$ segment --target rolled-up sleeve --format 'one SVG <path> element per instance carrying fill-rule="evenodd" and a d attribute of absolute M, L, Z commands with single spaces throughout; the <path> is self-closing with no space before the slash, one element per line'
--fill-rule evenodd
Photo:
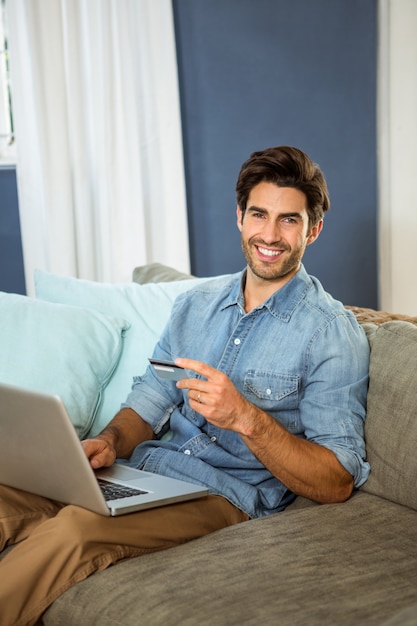
<path fill-rule="evenodd" d="M 369 475 L 370 467 L 366 459 L 364 433 L 369 367 L 369 346 L 365 333 L 349 315 L 340 315 L 319 329 L 312 339 L 308 353 L 306 376 L 306 382 L 300 407 L 300 416 L 306 438 L 330 449 L 349 473 L 353 476 L 355 487 L 362 485 Z"/>
<path fill-rule="evenodd" d="M 149 365 L 144 375 L 134 377 L 131 391 L 122 406 L 133 409 L 137 413 L 150 425 L 156 435 L 161 434 L 165 429 L 169 427 L 169 420 L 173 411 L 183 404 L 183 391 L 177 388 L 175 382 L 162 379 L 156 374 L 154 369 Z M 173 356 L 170 351 L 169 346 L 169 341 L 170 325 L 168 324 L 154 350 L 153 355 L 154 358 L 164 360 L 172 360 Z"/>

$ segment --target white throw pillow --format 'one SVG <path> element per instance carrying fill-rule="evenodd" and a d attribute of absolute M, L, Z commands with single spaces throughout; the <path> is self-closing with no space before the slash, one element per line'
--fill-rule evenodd
<path fill-rule="evenodd" d="M 148 364 L 148 358 L 152 356 L 153 350 L 168 320 L 174 300 L 181 293 L 209 279 L 203 278 L 171 282 L 142 284 L 132 283 L 110 284 L 52 274 L 44 271 L 35 270 L 35 286 L 37 298 L 50 301 L 90 308 L 113 317 L 121 317 L 129 322 L 130 327 L 125 337 L 123 353 L 116 371 L 105 391 L 104 400 L 89 434 L 94 437 L 113 418 L 126 398 L 131 388 L 133 376 L 143 374 Z"/>
<path fill-rule="evenodd" d="M 129 325 L 122 319 L 113 319 L 98 312 L 79 307 L 49 303 L 20 295 L 0 292 L 0 382 L 58 395 L 61 397 L 80 438 L 84 437 L 91 428 L 103 398 L 103 392 L 118 364 L 123 348 L 123 335 Z"/>

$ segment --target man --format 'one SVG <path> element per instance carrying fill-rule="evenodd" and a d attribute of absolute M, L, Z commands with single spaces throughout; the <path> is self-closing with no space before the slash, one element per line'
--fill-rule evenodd
<path fill-rule="evenodd" d="M 151 369 L 134 380 L 133 388 L 121 410 L 99 436 L 81 443 L 93 468 L 105 467 L 122 458 L 141 469 L 203 484 L 209 488 L 209 497 L 109 519 L 77 507 L 63 505 L 4 487 L 0 490 L 0 513 L 3 544 L 21 541 L 0 564 L 0 590 L 1 624 L 33 624 L 58 595 L 77 582 L 119 560 L 183 543 L 228 525 L 282 510 L 298 494 L 323 503 L 344 501 L 368 476 L 363 437 L 369 353 L 366 337 L 351 314 L 325 292 L 319 282 L 307 274 L 301 262 L 307 245 L 313 243 L 322 231 L 324 213 L 329 207 L 327 187 L 320 169 L 302 151 L 287 146 L 255 152 L 242 166 L 237 183 L 237 217 L 247 268 L 238 276 L 212 280 L 178 297 L 167 326 L 153 353 L 157 359 L 173 359 L 189 371 L 189 378 L 176 382 L 160 380 Z M 169 429 L 170 437 L 162 437 Z"/>

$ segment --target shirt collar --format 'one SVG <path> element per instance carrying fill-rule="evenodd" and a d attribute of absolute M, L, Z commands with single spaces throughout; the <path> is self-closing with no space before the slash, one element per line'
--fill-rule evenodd
<path fill-rule="evenodd" d="M 266 308 L 274 316 L 282 320 L 287 322 L 298 305 L 304 298 L 311 285 L 311 279 L 302 264 L 299 270 L 294 277 L 257 308 L 258 309 Z M 222 309 L 226 308 L 233 305 L 239 305 L 244 311 L 244 299 L 243 292 L 246 279 L 247 270 L 245 268 L 238 276 L 232 285 L 229 295 L 225 300 Z"/>

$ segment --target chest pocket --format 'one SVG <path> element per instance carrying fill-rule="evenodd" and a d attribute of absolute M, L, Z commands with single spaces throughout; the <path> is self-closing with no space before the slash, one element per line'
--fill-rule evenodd
<path fill-rule="evenodd" d="M 244 394 L 248 400 L 274 417 L 285 426 L 293 431 L 297 431 L 300 377 L 296 375 L 283 374 L 251 370 L 248 370 L 244 382 Z"/>

